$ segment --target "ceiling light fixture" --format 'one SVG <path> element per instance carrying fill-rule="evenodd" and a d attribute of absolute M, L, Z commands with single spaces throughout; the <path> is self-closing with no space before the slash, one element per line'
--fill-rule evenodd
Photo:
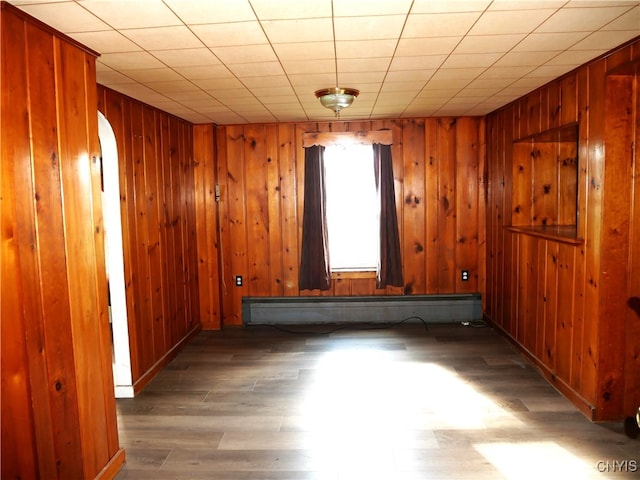
<path fill-rule="evenodd" d="M 334 111 L 336 118 L 339 118 L 341 110 L 350 106 L 355 98 L 359 95 L 359 90 L 351 88 L 345 88 L 336 87 L 332 88 L 326 88 L 315 91 L 315 95 L 320 101 L 323 106 Z"/>

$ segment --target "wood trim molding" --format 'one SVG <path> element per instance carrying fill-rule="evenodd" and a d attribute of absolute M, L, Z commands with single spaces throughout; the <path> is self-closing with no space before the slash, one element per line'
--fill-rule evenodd
<path fill-rule="evenodd" d="M 344 144 L 360 144 L 371 145 L 377 143 L 387 145 L 393 145 L 393 134 L 391 130 L 386 130 L 345 132 L 311 132 L 303 133 L 303 147 L 306 148 L 316 145 L 328 146 Z"/>

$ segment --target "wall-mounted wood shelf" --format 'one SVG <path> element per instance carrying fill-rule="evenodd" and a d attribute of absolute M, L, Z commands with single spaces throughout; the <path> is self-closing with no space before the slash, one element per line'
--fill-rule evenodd
<path fill-rule="evenodd" d="M 513 141 L 513 143 L 518 143 L 533 142 L 538 143 L 561 142 L 578 142 L 578 131 L 579 127 L 577 122 L 573 122 L 535 134 L 520 138 Z"/>
<path fill-rule="evenodd" d="M 532 226 L 505 226 L 504 228 L 512 232 L 533 236 L 561 243 L 573 245 L 581 245 L 584 243 L 584 239 L 577 237 L 577 227 L 574 225 L 534 225 Z"/>

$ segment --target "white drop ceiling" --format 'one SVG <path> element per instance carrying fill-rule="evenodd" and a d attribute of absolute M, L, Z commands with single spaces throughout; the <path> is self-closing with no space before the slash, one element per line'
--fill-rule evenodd
<path fill-rule="evenodd" d="M 313 91 L 336 85 L 360 89 L 360 97 L 340 115 L 343 120 L 440 116 L 484 115 L 629 40 L 640 35 L 640 1 L 471 0 L 21 0 L 9 0 L 14 5 L 101 54 L 97 62 L 97 82 L 194 123 L 228 124 L 332 120 L 335 115 L 320 105 Z"/>

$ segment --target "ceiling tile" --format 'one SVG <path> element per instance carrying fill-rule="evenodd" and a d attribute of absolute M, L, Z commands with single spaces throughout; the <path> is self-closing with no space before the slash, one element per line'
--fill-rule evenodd
<path fill-rule="evenodd" d="M 221 64 L 220 60 L 207 48 L 192 48 L 194 49 L 164 50 L 157 51 L 152 49 L 150 53 L 161 61 L 173 67 L 202 66 Z"/>
<path fill-rule="evenodd" d="M 637 6 L 628 11 L 623 15 L 617 18 L 601 28 L 604 30 L 626 30 L 639 32 L 640 28 L 640 6 Z"/>
<path fill-rule="evenodd" d="M 501 53 L 508 52 L 524 38 L 526 34 L 507 34 L 505 35 L 477 35 L 464 37 L 457 46 L 454 52 L 458 54 L 467 53 Z"/>
<path fill-rule="evenodd" d="M 106 86 L 120 84 L 132 83 L 136 83 L 136 81 L 129 77 L 119 72 L 110 69 L 107 71 L 97 71 L 97 81 L 98 83 Z"/>
<path fill-rule="evenodd" d="M 59 2 L 55 3 L 34 4 L 20 5 L 20 9 L 60 31 L 66 33 L 110 30 L 110 26 L 86 10 L 76 3 Z"/>
<path fill-rule="evenodd" d="M 225 78 L 232 77 L 232 74 L 226 66 L 222 64 L 216 65 L 189 66 L 183 67 L 175 67 L 176 71 L 186 78 L 192 80 L 199 80 L 219 78 Z"/>
<path fill-rule="evenodd" d="M 205 79 L 193 80 L 193 83 L 203 90 L 211 92 L 215 92 L 217 90 L 236 88 L 242 88 L 243 86 L 241 82 L 237 78 L 233 77 L 229 77 L 225 78 Z"/>
<path fill-rule="evenodd" d="M 340 60 L 338 62 L 338 72 L 355 72 L 378 71 L 387 71 L 392 57 L 375 57 L 373 58 L 356 58 Z"/>
<path fill-rule="evenodd" d="M 415 56 L 426 55 L 449 54 L 456 46 L 460 41 L 462 37 L 445 37 L 423 38 L 402 38 L 399 43 L 396 52 L 396 56 Z"/>
<path fill-rule="evenodd" d="M 164 93 L 197 91 L 198 87 L 191 82 L 186 80 L 175 80 L 173 81 L 162 81 L 158 82 L 150 83 L 150 86 L 157 91 Z"/>
<path fill-rule="evenodd" d="M 223 0 L 210 0 L 206 1 L 198 0 L 163 0 L 175 13 L 183 22 L 194 25 L 208 23 L 240 22 L 252 20 L 256 19 L 248 0 L 235 0 L 231 1 Z"/>
<path fill-rule="evenodd" d="M 124 94 L 145 102 L 151 102 L 157 100 L 166 101 L 168 98 L 164 95 L 144 85 L 138 83 L 134 84 L 119 84 L 112 87 L 114 89 Z"/>
<path fill-rule="evenodd" d="M 189 49 L 203 47 L 201 42 L 186 26 L 170 26 L 166 27 L 161 27 L 134 29 L 126 29 L 120 31 L 128 38 L 146 50 L 158 50 Z"/>
<path fill-rule="evenodd" d="M 596 30 L 602 27 L 627 11 L 627 7 L 592 7 L 590 8 L 569 8 L 560 10 L 557 12 L 537 29 L 538 32 L 564 32 L 571 31 L 582 32 Z"/>
<path fill-rule="evenodd" d="M 404 38 L 438 37 L 443 36 L 449 37 L 465 35 L 476 21 L 480 14 L 477 12 L 468 12 L 464 13 L 417 14 L 409 16 L 402 34 Z"/>
<path fill-rule="evenodd" d="M 127 70 L 126 75 L 136 81 L 143 83 L 153 83 L 165 81 L 179 81 L 184 80 L 180 75 L 173 70 L 165 67 L 166 68 L 157 68 L 137 70 Z"/>
<path fill-rule="evenodd" d="M 420 80 L 406 81 L 390 81 L 386 79 L 382 86 L 380 92 L 386 94 L 403 92 L 407 93 L 411 92 L 411 97 L 417 95 L 424 86 L 425 82 Z"/>
<path fill-rule="evenodd" d="M 273 47 L 278 57 L 282 61 L 290 61 L 316 59 L 334 59 L 335 55 L 333 42 L 307 42 L 305 43 L 293 43 L 275 44 Z"/>
<path fill-rule="evenodd" d="M 111 68 L 118 70 L 131 70 L 147 68 L 161 68 L 165 66 L 157 59 L 148 53 L 146 52 L 129 52 L 125 53 L 111 53 L 105 54 L 100 57 L 100 61 Z"/>
<path fill-rule="evenodd" d="M 287 77 L 283 76 L 272 76 L 270 77 L 250 77 L 244 78 L 242 83 L 247 87 L 251 89 L 261 87 L 265 88 L 274 87 L 292 87 Z"/>
<path fill-rule="evenodd" d="M 448 55 L 424 55 L 422 56 L 418 56 L 394 57 L 390 66 L 390 71 L 418 70 L 425 69 L 438 69 L 446 59 Z"/>
<path fill-rule="evenodd" d="M 233 74 L 240 78 L 261 76 L 259 77 L 269 76 L 282 75 L 284 72 L 280 63 L 273 61 L 275 62 L 256 62 L 244 64 L 234 64 L 230 67 Z"/>
<path fill-rule="evenodd" d="M 475 54 L 453 54 L 449 56 L 442 66 L 442 68 L 465 68 L 484 67 L 488 67 L 495 63 L 502 55 L 499 53 L 477 53 Z"/>
<path fill-rule="evenodd" d="M 331 0 L 314 0 L 310 2 L 298 1 L 287 1 L 261 0 L 251 0 L 251 6 L 259 18 L 265 20 L 275 20 L 305 18 L 310 18 L 331 17 L 332 13 L 332 9 Z M 226 4 L 231 2 L 221 2 Z"/>
<path fill-rule="evenodd" d="M 547 33 L 540 33 L 536 32 L 529 35 L 513 48 L 513 52 L 540 51 L 557 51 L 567 49 L 585 37 L 588 33 L 584 32 Z"/>
<path fill-rule="evenodd" d="M 468 34 L 475 35 L 488 35 L 507 34 L 528 33 L 532 31 L 542 23 L 556 11 L 553 9 L 539 9 L 537 10 L 494 11 L 485 12 L 471 29 Z"/>
<path fill-rule="evenodd" d="M 278 61 L 270 45 L 266 44 L 262 44 L 260 45 L 217 47 L 212 48 L 213 53 L 224 63 L 231 65 L 233 64 L 259 62 Z"/>
<path fill-rule="evenodd" d="M 289 80 L 294 87 L 299 86 L 312 93 L 316 90 L 329 87 L 334 86 L 336 82 L 335 75 L 331 73 L 318 73 L 320 74 L 306 75 L 293 75 L 289 76 Z"/>
<path fill-rule="evenodd" d="M 407 14 L 411 6 L 411 0 L 395 0 L 391 1 L 369 0 L 333 0 L 333 6 L 334 14 L 338 17 L 347 16 L 345 17 L 378 15 Z"/>
<path fill-rule="evenodd" d="M 640 23 L 637 31 L 601 31 L 593 33 L 571 47 L 571 50 L 598 50 L 603 48 L 607 50 L 611 49 L 631 39 L 640 34 Z"/>
<path fill-rule="evenodd" d="M 336 49 L 338 57 L 347 59 L 356 58 L 389 57 L 393 55 L 397 44 L 396 40 L 386 40 L 373 40 L 351 41 L 336 41 Z"/>
<path fill-rule="evenodd" d="M 562 75 L 568 71 L 566 65 L 544 65 L 534 69 L 523 77 L 530 78 L 546 78 L 550 79 L 556 78 Z"/>
<path fill-rule="evenodd" d="M 465 88 L 496 88 L 502 90 L 510 85 L 520 77 L 510 78 L 488 78 L 478 77 L 470 82 Z"/>
<path fill-rule="evenodd" d="M 361 40 L 384 39 L 396 39 L 402 31 L 406 16 L 404 15 L 387 15 L 383 16 L 351 17 L 340 17 L 335 19 L 334 23 L 336 40 Z"/>
<path fill-rule="evenodd" d="M 333 72 L 335 75 L 335 63 L 333 59 L 309 60 L 285 61 L 281 63 L 288 73 L 292 75 L 307 74 L 326 72 Z"/>
<path fill-rule="evenodd" d="M 567 65 L 576 67 L 585 63 L 599 56 L 600 52 L 599 50 L 569 50 L 559 54 L 545 63 L 548 65 Z"/>
<path fill-rule="evenodd" d="M 480 78 L 490 79 L 494 79 L 519 78 L 527 74 L 532 71 L 536 67 L 528 65 L 526 66 L 496 66 L 494 65 L 484 71 L 480 76 Z"/>
<path fill-rule="evenodd" d="M 423 83 L 433 76 L 433 75 L 436 70 L 432 69 L 420 69 L 418 70 L 405 70 L 401 71 L 397 70 L 388 72 L 385 78 L 385 82 L 409 81 L 416 82 L 421 82 Z"/>
<path fill-rule="evenodd" d="M 316 18 L 312 19 L 282 20 L 268 20 L 261 23 L 271 43 L 280 43 L 329 41 L 333 40 L 333 28 L 331 18 Z"/>
<path fill-rule="evenodd" d="M 459 89 L 465 87 L 470 83 L 471 79 L 462 79 L 440 78 L 431 78 L 427 84 L 425 88 L 434 89 L 457 88 Z"/>
<path fill-rule="evenodd" d="M 84 32 L 72 33 L 70 36 L 79 42 L 102 54 L 110 53 L 123 52 L 141 51 L 141 48 L 116 30 L 106 30 L 104 31 Z"/>
<path fill-rule="evenodd" d="M 205 45 L 209 47 L 262 44 L 268 43 L 266 37 L 260 25 L 257 21 L 250 21 L 246 22 L 239 22 L 228 24 L 217 24 L 197 25 L 191 26 L 192 30 Z"/>
<path fill-rule="evenodd" d="M 514 66 L 537 66 L 543 64 L 561 52 L 559 51 L 548 51 L 526 52 L 516 52 L 512 51 L 501 57 L 493 66 L 505 67 Z"/>
<path fill-rule="evenodd" d="M 251 92 L 260 97 L 265 97 L 268 102 L 271 98 L 284 97 L 292 98 L 295 94 L 293 89 L 289 86 L 282 86 L 280 87 L 259 87 L 251 88 Z"/>
<path fill-rule="evenodd" d="M 338 82 L 340 86 L 348 86 L 354 88 L 359 88 L 355 83 L 362 82 L 366 83 L 375 82 L 382 82 L 385 76 L 385 72 L 339 72 Z"/>
<path fill-rule="evenodd" d="M 457 12 L 482 12 L 492 3 L 491 0 L 458 0 L 454 1 L 448 0 L 415 0 L 412 9 L 412 13 L 434 13 Z"/>
<path fill-rule="evenodd" d="M 542 7 L 547 8 L 559 8 L 566 4 L 566 0 L 516 0 L 518 1 L 510 0 L 493 0 L 488 7 L 488 10 L 493 11 L 505 10 L 509 11 L 516 10 L 529 10 L 538 9 Z"/>
<path fill-rule="evenodd" d="M 126 2 L 126 8 L 123 8 L 124 3 L 120 1 L 106 0 L 81 0 L 79 3 L 85 8 L 101 18 L 112 27 L 117 29 L 138 28 L 143 28 L 180 25 L 181 21 L 176 16 L 164 3 L 152 0 L 144 0 L 130 1 Z"/>
<path fill-rule="evenodd" d="M 440 80 L 447 79 L 457 80 L 458 79 L 465 79 L 470 80 L 475 78 L 482 74 L 486 69 L 482 67 L 477 67 L 475 68 L 442 68 L 437 71 L 432 77 L 432 78 Z"/>

